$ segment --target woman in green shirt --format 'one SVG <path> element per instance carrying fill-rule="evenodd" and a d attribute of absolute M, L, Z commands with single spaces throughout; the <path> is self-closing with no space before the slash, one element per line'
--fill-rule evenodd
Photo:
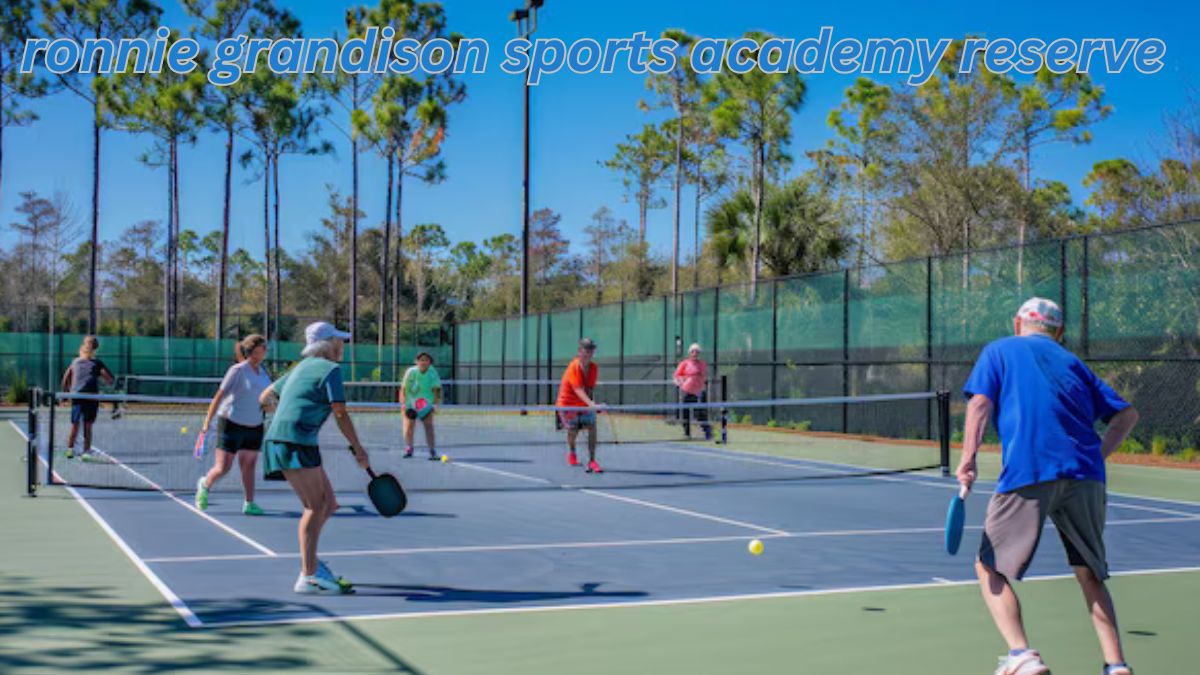
<path fill-rule="evenodd" d="M 405 445 L 404 458 L 413 457 L 414 431 L 416 421 L 422 421 L 430 460 L 438 460 L 438 455 L 435 446 L 434 414 L 436 406 L 441 404 L 442 384 L 437 370 L 432 368 L 433 358 L 428 352 L 422 352 L 416 357 L 415 364 L 406 371 L 400 388 L 399 401 L 404 409 L 403 430 Z"/>
<path fill-rule="evenodd" d="M 358 464 L 365 469 L 369 467 L 368 457 L 359 440 L 346 408 L 340 365 L 345 343 L 352 336 L 325 322 L 317 322 L 305 328 L 306 346 L 302 352 L 303 359 L 262 393 L 260 401 L 266 408 L 275 407 L 275 413 L 265 436 L 262 461 L 265 480 L 287 480 L 304 506 L 298 529 L 302 568 L 293 589 L 298 593 L 345 593 L 353 590 L 349 582 L 335 576 L 317 556 L 318 540 L 324 525 L 338 507 L 336 496 L 322 465 L 318 442 L 319 431 L 332 412 L 339 429 L 351 446 Z"/>

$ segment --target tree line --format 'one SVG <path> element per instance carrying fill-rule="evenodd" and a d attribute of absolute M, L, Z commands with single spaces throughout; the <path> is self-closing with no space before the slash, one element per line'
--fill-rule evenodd
<path fill-rule="evenodd" d="M 95 307 L 142 308 L 136 330 L 144 334 L 229 336 L 248 328 L 286 337 L 296 316 L 322 315 L 345 321 L 362 341 L 391 342 L 409 321 L 441 321 L 515 314 L 519 306 L 520 225 L 503 226 L 482 241 L 456 240 L 438 223 L 404 223 L 404 187 L 445 181 L 449 171 L 442 154 L 452 110 L 467 99 L 466 84 L 455 76 L 350 74 L 294 77 L 259 68 L 230 87 L 208 87 L 200 69 L 194 74 L 23 76 L 13 67 L 25 39 L 45 33 L 73 38 L 146 36 L 158 26 L 163 8 L 149 0 L 11 0 L 0 22 L 0 170 L 4 129 L 38 122 L 28 103 L 52 95 L 76 95 L 90 106 L 93 166 L 90 196 L 23 190 L 12 224 L 17 243 L 1 253 L 3 304 L 89 308 L 86 329 L 103 331 Z M 647 112 L 647 122 L 615 143 L 611 155 L 594 159 L 621 181 L 637 222 L 627 222 L 609 205 L 598 204 L 586 223 L 569 223 L 583 238 L 569 242 L 553 203 L 534 210 L 531 221 L 531 309 L 538 310 L 599 303 L 720 284 L 1004 245 L 1021 245 L 1051 237 L 1197 217 L 1200 212 L 1200 102 L 1194 97 L 1166 117 L 1151 160 L 1115 158 L 1096 163 L 1080 186 L 1090 192 L 1081 202 L 1064 183 L 1040 177 L 1038 158 L 1044 147 L 1088 144 L 1114 111 L 1102 87 L 1085 75 L 1042 73 L 1022 78 L 945 67 L 920 88 L 858 78 L 824 119 L 832 137 L 819 148 L 795 148 L 791 136 L 806 102 L 807 82 L 797 73 L 695 74 L 686 58 L 697 37 L 673 28 L 662 33 L 680 45 L 675 70 L 646 78 L 644 97 L 630 102 Z M 162 171 L 167 208 L 161 219 L 128 224 L 109 240 L 99 240 L 102 142 L 115 130 L 151 140 L 140 161 Z M 349 152 L 349 192 L 327 185 L 327 210 L 297 245 L 296 224 L 280 222 L 279 166 L 296 155 L 323 155 Z M 181 0 L 194 36 L 213 41 L 240 34 L 267 38 L 303 35 L 297 17 L 267 0 Z M 180 160 L 204 133 L 224 139 L 223 213 L 220 229 L 202 234 L 181 219 Z M 399 37 L 458 39 L 439 3 L 381 0 L 378 6 L 349 7 L 335 38 L 360 37 L 368 26 L 392 26 Z M 234 162 L 249 171 L 262 191 L 262 215 L 231 213 Z M 384 204 L 360 202 L 360 157 L 377 156 L 387 165 Z M 670 208 L 671 247 L 665 252 L 652 249 L 647 240 L 652 211 Z M 230 247 L 230 227 L 261 229 L 265 253 L 260 258 Z M 1022 283 L 1026 262 L 1018 255 L 1014 277 Z M 942 63 L 958 63 L 959 40 Z M 771 36 L 752 31 L 759 44 Z"/>

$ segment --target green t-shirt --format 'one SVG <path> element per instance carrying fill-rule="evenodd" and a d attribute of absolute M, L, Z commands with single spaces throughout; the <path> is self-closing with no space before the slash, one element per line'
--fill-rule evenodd
<path fill-rule="evenodd" d="M 345 401 L 342 375 L 338 364 L 320 357 L 310 357 L 303 360 L 275 382 L 271 388 L 280 399 L 265 437 L 266 441 L 279 441 L 317 447 L 319 431 L 331 413 L 332 403 Z"/>
<path fill-rule="evenodd" d="M 418 366 L 412 366 L 406 371 L 403 381 L 403 386 L 405 397 L 405 403 L 406 407 L 412 407 L 418 399 L 425 398 L 431 405 L 435 403 L 434 390 L 443 388 L 440 377 L 435 368 L 431 366 L 425 373 L 421 372 Z"/>

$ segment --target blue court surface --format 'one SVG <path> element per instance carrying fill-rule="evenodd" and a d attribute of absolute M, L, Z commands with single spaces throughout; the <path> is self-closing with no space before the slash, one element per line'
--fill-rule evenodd
<path fill-rule="evenodd" d="M 941 549 L 945 508 L 956 484 L 936 472 L 751 483 L 638 488 L 586 487 L 590 477 L 603 487 L 605 477 L 580 473 L 572 488 L 538 488 L 541 478 L 520 462 L 489 463 L 464 457 L 449 465 L 433 462 L 400 463 L 399 471 L 477 471 L 511 479 L 513 489 L 411 493 L 408 511 L 391 520 L 377 516 L 362 492 L 339 491 L 341 506 L 321 536 L 321 555 L 335 571 L 356 583 L 356 595 L 302 597 L 291 590 L 299 568 L 296 529 L 300 506 L 294 494 L 276 489 L 258 495 L 267 516 L 243 516 L 238 492 L 215 492 L 208 512 L 193 509 L 191 492 L 71 488 L 101 525 L 192 627 L 491 612 L 560 610 L 603 605 L 690 603 L 735 598 L 844 592 L 853 589 L 973 583 L 972 557 L 978 545 L 989 484 L 981 483 L 967 503 L 967 529 L 959 556 L 951 557 Z M 1110 494 L 1107 539 L 1114 574 L 1135 574 L 1195 567 L 1200 556 L 1200 504 L 1186 503 Z M 677 460 L 676 469 L 706 474 L 717 464 L 760 463 L 825 472 L 834 466 L 707 447 Z M 1049 525 L 1029 577 L 1069 574 L 1061 544 Z M 752 557 L 746 546 L 755 537 L 765 542 L 765 554 Z M 238 484 L 236 470 L 225 478 L 226 490 Z M 619 455 L 612 454 L 609 471 L 620 471 Z"/>

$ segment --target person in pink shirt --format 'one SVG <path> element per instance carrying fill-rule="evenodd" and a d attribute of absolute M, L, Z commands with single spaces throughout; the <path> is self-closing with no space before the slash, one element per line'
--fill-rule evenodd
<path fill-rule="evenodd" d="M 674 382 L 680 389 L 684 403 L 707 403 L 708 367 L 705 361 L 700 357 L 701 347 L 697 342 L 688 347 L 688 356 L 679 363 L 674 375 Z M 686 437 L 691 437 L 691 423 L 693 415 L 699 422 L 707 440 L 712 440 L 712 432 L 707 409 L 684 410 L 683 424 Z"/>

